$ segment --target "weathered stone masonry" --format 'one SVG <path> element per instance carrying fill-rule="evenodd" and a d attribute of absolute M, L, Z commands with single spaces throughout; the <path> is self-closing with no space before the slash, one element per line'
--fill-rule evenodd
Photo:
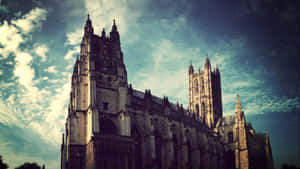
<path fill-rule="evenodd" d="M 120 43 L 120 38 L 115 21 L 108 37 L 103 29 L 101 36 L 94 34 L 91 20 L 88 16 L 85 26 L 81 46 L 80 58 L 76 60 L 72 77 L 72 84 L 68 114 L 66 122 L 66 129 L 61 148 L 61 169 L 222 169 L 252 169 L 273 168 L 272 154 L 267 134 L 256 134 L 250 123 L 246 123 L 245 116 L 238 97 L 234 116 L 223 117 L 222 109 L 221 82 L 221 77 L 219 68 L 212 69 L 207 55 L 204 70 L 195 71 L 191 64 L 188 71 L 189 81 L 189 110 L 184 109 L 181 105 L 171 103 L 167 97 L 159 98 L 151 94 L 150 89 L 143 92 L 133 89 L 131 84 L 127 84 L 127 72 L 123 60 L 123 55 Z"/>

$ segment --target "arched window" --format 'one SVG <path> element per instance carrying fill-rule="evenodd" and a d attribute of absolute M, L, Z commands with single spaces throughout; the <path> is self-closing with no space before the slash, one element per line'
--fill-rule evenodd
<path fill-rule="evenodd" d="M 230 132 L 226 135 L 228 135 L 228 141 L 229 145 L 231 143 L 233 143 L 233 134 L 234 133 Z"/>
<path fill-rule="evenodd" d="M 175 164 L 173 165 L 177 166 L 178 165 L 177 160 L 178 162 L 178 153 L 177 155 L 178 151 L 178 143 L 176 134 L 173 133 L 173 139 L 172 137 L 173 141 L 173 146 L 174 160 Z"/>
<path fill-rule="evenodd" d="M 101 118 L 99 123 L 100 125 L 100 133 L 103 134 L 112 134 L 116 135 L 117 133 L 117 129 L 113 121 L 109 119 L 103 118 Z"/>
<path fill-rule="evenodd" d="M 192 149 L 191 144 L 189 140 L 187 140 L 187 164 L 188 169 L 191 169 L 192 167 Z M 185 131 L 186 137 L 188 139 L 190 139 L 191 135 L 190 136 L 191 132 L 190 134 L 189 130 L 187 130 Z"/>
<path fill-rule="evenodd" d="M 199 106 L 200 105 L 196 104 L 196 117 L 198 120 L 199 116 Z"/>
<path fill-rule="evenodd" d="M 136 127 L 133 127 L 132 132 L 131 130 L 131 135 L 134 139 L 135 143 L 135 168 L 137 169 L 142 168 L 142 148 L 141 144 L 142 140 L 140 139 L 142 139 L 141 135 L 138 131 Z"/>
<path fill-rule="evenodd" d="M 202 102 L 201 109 L 201 113 L 204 118 L 206 111 L 205 103 L 203 102 Z"/>
<path fill-rule="evenodd" d="M 198 84 L 198 80 L 196 78 L 194 81 L 194 88 L 196 93 L 198 93 L 199 85 Z"/>
<path fill-rule="evenodd" d="M 201 78 L 201 89 L 204 90 L 204 80 L 205 79 Z"/>
<path fill-rule="evenodd" d="M 162 138 L 159 132 L 157 131 L 159 130 L 155 130 L 154 132 L 154 136 L 155 150 L 155 165 L 159 168 L 161 168 L 161 154 L 162 154 L 161 150 L 162 142 Z"/>
<path fill-rule="evenodd" d="M 187 163 L 188 169 L 191 169 L 192 167 L 192 150 L 190 141 L 188 141 L 187 144 L 187 161 L 188 159 Z"/>

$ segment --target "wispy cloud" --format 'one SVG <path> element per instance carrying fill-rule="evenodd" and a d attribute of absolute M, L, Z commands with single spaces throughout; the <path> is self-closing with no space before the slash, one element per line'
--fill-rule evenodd
<path fill-rule="evenodd" d="M 32 33 L 39 30 L 46 18 L 47 11 L 39 8 L 35 8 L 28 13 L 22 16 L 18 19 L 14 19 L 10 24 L 6 21 L 0 26 L 1 33 L 0 44 L 4 47 L 0 49 L 0 55 L 3 60 L 10 56 L 14 58 L 13 71 L 12 71 L 15 81 L 16 82 L 1 82 L 1 90 L 6 88 L 12 90 L 6 98 L 2 97 L 0 99 L 0 123 L 11 126 L 12 125 L 29 129 L 38 133 L 45 142 L 56 146 L 60 141 L 60 132 L 64 122 L 65 106 L 68 98 L 70 85 L 70 75 L 68 74 L 58 77 L 60 82 L 66 85 L 60 86 L 55 86 L 56 90 L 51 89 L 50 91 L 42 87 L 40 83 L 44 85 L 49 81 L 58 79 L 49 78 L 48 76 L 40 77 L 37 80 L 36 73 L 44 69 L 41 67 L 33 66 L 33 57 L 30 52 L 31 51 L 41 57 L 43 62 L 47 58 L 46 54 L 49 50 L 46 45 L 35 43 L 32 46 L 28 45 L 25 47 L 19 48 L 24 43 L 32 44 L 32 40 L 30 37 Z M 45 71 L 53 74 L 58 72 L 54 65 L 50 65 Z"/>
<path fill-rule="evenodd" d="M 73 48 L 72 48 L 69 50 L 68 51 L 64 57 L 64 59 L 68 60 L 72 59 L 75 54 L 79 55 L 80 49 L 80 48 L 81 47 L 77 46 Z M 72 62 L 74 60 L 73 58 Z"/>
<path fill-rule="evenodd" d="M 40 8 L 36 8 L 32 10 L 27 14 L 26 14 L 21 18 L 16 20 L 12 20 L 11 23 L 22 30 L 25 34 L 29 33 L 36 29 L 41 27 L 42 23 L 42 21 L 46 20 L 46 16 L 47 12 L 45 9 Z"/>
<path fill-rule="evenodd" d="M 82 39 L 83 33 L 83 28 L 81 27 L 77 29 L 73 32 L 67 33 L 66 36 L 67 40 L 65 44 L 68 45 L 79 45 Z"/>
<path fill-rule="evenodd" d="M 57 73 L 57 69 L 56 71 L 55 66 L 50 66 L 46 69 L 45 70 L 46 72 L 53 73 Z"/>
<path fill-rule="evenodd" d="M 46 55 L 46 54 L 49 50 L 47 46 L 45 45 L 41 45 L 37 44 L 35 50 L 34 51 L 37 55 L 41 57 L 41 60 L 42 62 L 46 61 L 47 56 Z"/>
<path fill-rule="evenodd" d="M 134 25 L 135 24 L 137 19 L 140 15 L 139 11 L 137 9 L 133 10 L 128 6 L 133 5 L 133 2 L 126 1 L 112 0 L 85 0 L 85 7 L 88 12 L 93 20 L 93 24 L 96 32 L 99 34 L 103 27 L 106 28 L 107 32 L 110 31 L 113 21 L 113 19 L 117 19 L 118 28 L 120 32 L 123 36 L 126 34 L 130 27 Z"/>

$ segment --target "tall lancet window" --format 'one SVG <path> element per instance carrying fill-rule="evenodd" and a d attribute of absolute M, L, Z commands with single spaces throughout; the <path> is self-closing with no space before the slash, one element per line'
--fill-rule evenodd
<path fill-rule="evenodd" d="M 134 139 L 135 143 L 135 168 L 138 169 L 142 168 L 142 149 L 141 142 L 142 142 L 141 138 L 142 138 L 140 133 L 138 131 L 136 127 L 133 127 L 131 135 Z"/>
<path fill-rule="evenodd" d="M 202 101 L 201 107 L 201 111 L 202 117 L 205 117 L 206 111 L 205 103 L 203 102 Z"/>
<path fill-rule="evenodd" d="M 228 134 L 228 142 L 229 144 L 233 143 L 233 134 L 234 133 L 230 132 Z"/>
<path fill-rule="evenodd" d="M 162 138 L 159 132 L 157 131 L 159 130 L 155 130 L 154 133 L 155 150 L 155 166 L 156 164 L 157 168 L 161 168 L 161 156 L 162 152 L 161 150 L 162 142 Z"/>
<path fill-rule="evenodd" d="M 185 130 L 186 144 L 186 152 L 187 158 L 186 165 L 188 169 L 191 169 L 192 167 L 192 152 L 191 141 L 188 139 L 191 139 L 191 134 L 189 130 L 187 130 L 189 129 Z"/>
<path fill-rule="evenodd" d="M 177 166 L 178 164 L 178 153 L 177 155 L 178 151 L 178 144 L 177 137 L 175 133 L 173 133 L 172 142 L 173 140 L 173 153 L 174 157 L 173 155 L 174 158 L 173 159 L 175 163 L 174 165 Z"/>
<path fill-rule="evenodd" d="M 198 81 L 196 78 L 194 81 L 194 88 L 196 93 L 198 93 L 199 86 Z"/>
<path fill-rule="evenodd" d="M 205 79 L 201 78 L 201 85 L 202 93 L 204 90 L 204 80 Z"/>
<path fill-rule="evenodd" d="M 188 158 L 187 156 L 188 163 L 187 161 L 188 165 L 187 163 L 189 169 L 193 168 L 192 167 L 192 150 L 190 141 L 187 141 L 187 154 Z"/>
<path fill-rule="evenodd" d="M 200 105 L 196 104 L 196 119 L 200 118 L 199 117 L 199 106 Z"/>

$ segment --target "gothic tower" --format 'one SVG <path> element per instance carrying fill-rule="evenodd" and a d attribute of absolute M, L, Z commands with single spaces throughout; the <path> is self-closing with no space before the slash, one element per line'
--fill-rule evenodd
<path fill-rule="evenodd" d="M 235 151 L 235 168 L 238 169 L 249 169 L 248 147 L 247 141 L 246 124 L 244 113 L 242 110 L 241 103 L 240 105 L 239 95 L 237 95 L 237 102 L 235 106 L 235 122 L 234 131 Z"/>
<path fill-rule="evenodd" d="M 194 72 L 194 67 L 193 69 L 192 63 L 189 68 L 189 108 L 195 117 L 208 126 L 206 127 L 212 128 L 216 127 L 217 122 L 222 116 L 222 110 L 221 85 L 220 74 L 218 66 L 212 72 L 210 61 L 207 55 L 205 66 L 203 71 L 199 68 L 198 72 Z"/>
<path fill-rule="evenodd" d="M 66 125 L 66 145 L 62 146 L 65 162 L 61 168 L 74 169 L 79 169 L 83 168 L 90 169 L 94 169 L 96 165 L 99 168 L 107 168 L 107 166 L 114 168 L 115 162 L 106 160 L 110 158 L 113 159 L 112 155 L 116 155 L 124 161 L 117 165 L 125 165 L 124 159 L 134 159 L 127 157 L 133 149 L 134 144 L 132 140 L 127 137 L 130 136 L 130 118 L 126 110 L 127 94 L 127 75 L 126 68 L 123 61 L 123 54 L 121 50 L 119 33 L 115 21 L 114 21 L 109 37 L 107 37 L 103 28 L 101 36 L 95 35 L 91 20 L 88 15 L 84 29 L 84 34 L 81 44 L 80 59 L 76 60 L 72 77 L 72 84 L 70 96 L 70 101 L 68 115 Z M 108 135 L 116 135 L 113 139 Z M 126 164 L 131 164 L 130 162 L 126 161 Z"/>

